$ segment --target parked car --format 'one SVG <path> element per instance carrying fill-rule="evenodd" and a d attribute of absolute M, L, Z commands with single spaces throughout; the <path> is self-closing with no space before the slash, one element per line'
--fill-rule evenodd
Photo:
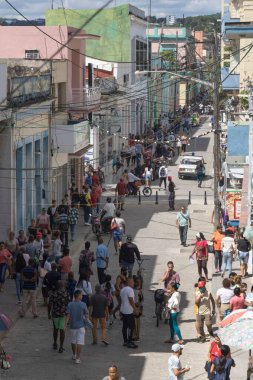
<path fill-rule="evenodd" d="M 203 156 L 199 156 L 192 154 L 187 153 L 187 155 L 184 155 L 178 168 L 178 178 L 180 179 L 189 178 L 196 179 L 196 170 L 198 163 L 202 162 L 204 169 L 203 168 L 204 173 L 204 177 L 205 175 L 205 168 L 204 164 L 205 164 Z"/>

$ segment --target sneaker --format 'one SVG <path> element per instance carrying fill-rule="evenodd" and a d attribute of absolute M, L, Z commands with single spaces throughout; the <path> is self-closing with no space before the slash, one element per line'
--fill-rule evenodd
<path fill-rule="evenodd" d="M 127 346 L 128 344 L 129 343 L 125 342 L 124 341 L 123 346 Z"/>
<path fill-rule="evenodd" d="M 219 273 L 219 270 L 217 269 L 216 268 L 215 273 Z"/>
<path fill-rule="evenodd" d="M 127 344 L 128 349 L 129 348 L 133 348 L 134 349 L 138 348 L 138 344 L 137 346 L 134 342 L 131 342 Z"/>
<path fill-rule="evenodd" d="M 88 223 L 83 224 L 86 226 L 90 226 L 92 224 Z"/>
<path fill-rule="evenodd" d="M 76 360 L 76 355 L 72 355 L 72 360 Z"/>
<path fill-rule="evenodd" d="M 223 278 L 225 274 L 225 272 L 222 272 L 221 277 Z"/>
<path fill-rule="evenodd" d="M 80 364 L 81 362 L 81 360 L 77 358 L 76 357 L 75 362 L 76 364 Z"/>
<path fill-rule="evenodd" d="M 110 345 L 109 344 L 106 340 L 102 340 L 102 343 L 106 346 Z"/>
<path fill-rule="evenodd" d="M 56 350 L 57 350 L 58 346 L 57 347 L 57 343 L 54 343 L 53 345 L 53 349 Z"/>

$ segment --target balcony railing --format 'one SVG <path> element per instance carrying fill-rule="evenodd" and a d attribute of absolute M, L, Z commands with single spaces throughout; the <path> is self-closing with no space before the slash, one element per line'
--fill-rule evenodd
<path fill-rule="evenodd" d="M 94 88 L 84 88 L 72 89 L 72 96 L 70 102 L 70 107 L 75 109 L 78 110 L 78 109 L 82 110 L 89 111 L 89 109 L 97 108 L 100 104 L 101 96 L 101 92 L 100 88 L 96 87 Z"/>

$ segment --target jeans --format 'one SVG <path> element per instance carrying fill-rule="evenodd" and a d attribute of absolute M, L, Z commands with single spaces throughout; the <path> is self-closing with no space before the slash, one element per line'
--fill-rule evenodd
<path fill-rule="evenodd" d="M 214 251 L 214 259 L 215 269 L 221 269 L 222 265 L 222 255 L 221 250 L 218 250 Z"/>
<path fill-rule="evenodd" d="M 84 206 L 84 223 L 89 223 L 90 221 L 91 209 L 92 208 L 88 206 Z"/>
<path fill-rule="evenodd" d="M 222 252 L 223 261 L 222 266 L 222 271 L 224 274 L 227 268 L 228 270 L 229 275 L 232 271 L 232 253 L 230 252 Z"/>
<path fill-rule="evenodd" d="M 171 337 L 172 341 L 174 338 L 175 333 L 178 336 L 179 340 L 182 340 L 182 336 L 180 330 L 178 326 L 177 317 L 179 313 L 177 312 L 173 313 L 170 313 L 170 317 L 169 321 Z"/>
<path fill-rule="evenodd" d="M 130 277 L 132 276 L 133 266 L 134 268 L 134 263 L 130 263 L 123 260 L 122 260 L 120 264 L 121 268 L 126 268 L 128 272 L 128 276 Z"/>
<path fill-rule="evenodd" d="M 105 281 L 106 274 L 104 273 L 106 269 L 107 268 L 98 268 L 97 266 L 97 271 L 99 284 L 103 284 Z"/>
<path fill-rule="evenodd" d="M 186 244 L 187 237 L 188 227 L 189 226 L 179 226 L 179 230 L 180 238 L 182 244 Z"/>
<path fill-rule="evenodd" d="M 167 177 L 160 177 L 159 187 L 161 187 L 161 186 L 164 181 L 164 186 L 165 190 L 166 188 Z"/>
<path fill-rule="evenodd" d="M 123 324 L 122 328 L 122 332 L 124 343 L 131 343 L 132 341 L 133 332 L 135 327 L 135 321 L 134 314 L 122 314 Z"/>
<path fill-rule="evenodd" d="M 5 276 L 7 268 L 7 264 L 6 263 L 2 263 L 1 265 L 0 263 L 0 283 L 3 284 L 4 284 L 5 280 Z"/>
<path fill-rule="evenodd" d="M 70 227 L 71 239 L 74 240 L 75 234 L 76 224 L 70 224 Z"/>
<path fill-rule="evenodd" d="M 23 283 L 21 273 L 16 273 L 15 283 L 16 285 L 16 294 L 19 302 L 20 300 L 21 302 L 21 296 L 23 285 Z"/>
<path fill-rule="evenodd" d="M 197 173 L 197 178 L 198 186 L 201 186 L 203 179 L 203 173 Z"/>
<path fill-rule="evenodd" d="M 62 243 L 64 246 L 68 246 L 68 231 L 61 231 L 60 234 L 60 238 L 62 242 Z"/>

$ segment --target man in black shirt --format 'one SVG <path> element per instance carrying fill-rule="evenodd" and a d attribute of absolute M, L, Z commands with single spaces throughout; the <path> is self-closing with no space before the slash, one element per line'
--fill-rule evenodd
<path fill-rule="evenodd" d="M 127 268 L 128 272 L 128 277 L 131 277 L 135 259 L 135 255 L 138 261 L 142 260 L 141 259 L 139 250 L 137 246 L 137 245 L 132 242 L 132 238 L 129 234 L 127 237 L 127 242 L 123 243 L 120 249 L 119 262 L 121 267 Z"/>
<path fill-rule="evenodd" d="M 241 234 L 240 237 L 237 242 L 237 247 L 239 255 L 240 261 L 240 267 L 241 275 L 244 279 L 247 275 L 247 271 L 249 256 L 249 252 L 251 249 L 251 245 L 249 241 Z"/>

